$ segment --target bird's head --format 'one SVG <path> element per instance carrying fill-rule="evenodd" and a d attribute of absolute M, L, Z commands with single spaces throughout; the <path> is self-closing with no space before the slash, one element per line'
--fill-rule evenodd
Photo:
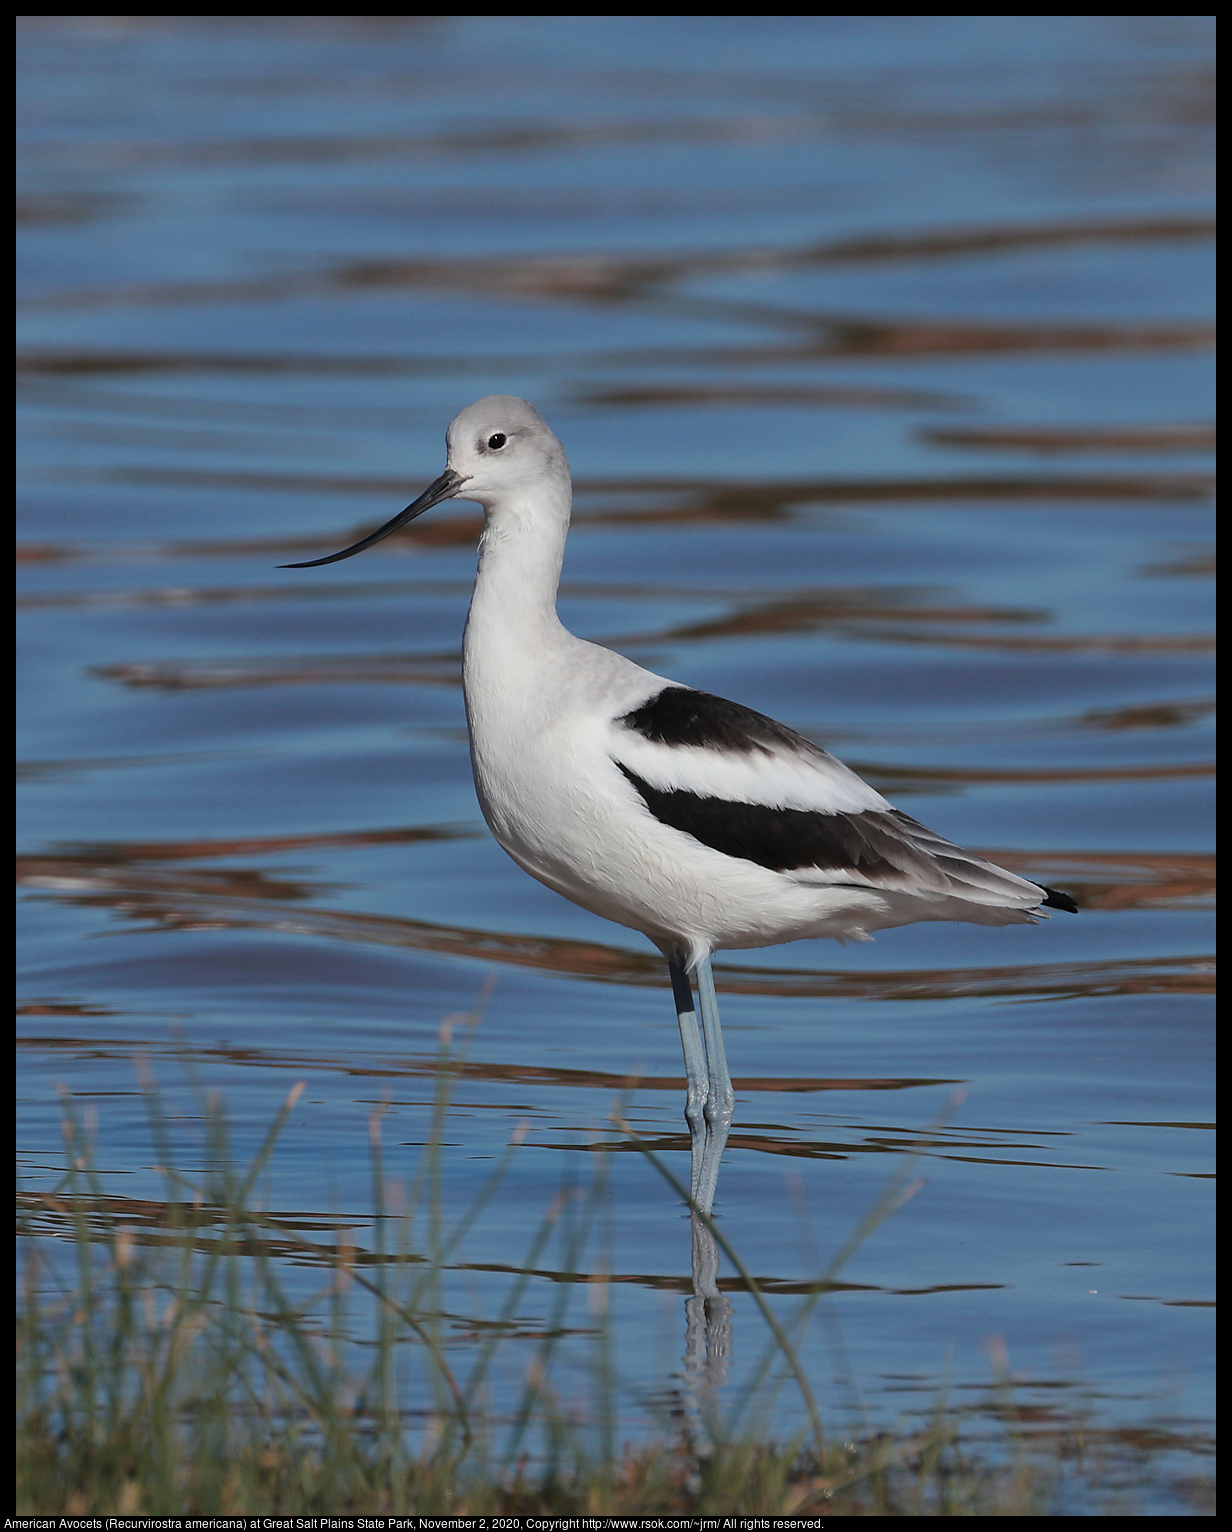
<path fill-rule="evenodd" d="M 562 445 L 532 405 L 516 396 L 490 395 L 475 402 L 462 411 L 447 428 L 447 469 L 419 498 L 383 526 L 348 548 L 323 558 L 282 566 L 286 568 L 307 568 L 340 561 L 372 546 L 437 504 L 449 498 L 473 499 L 490 512 L 503 501 L 520 502 L 537 490 L 554 487 L 564 491 L 566 513 L 568 504 L 569 470 Z"/>
<path fill-rule="evenodd" d="M 475 500 L 487 508 L 504 498 L 517 497 L 568 478 L 568 465 L 560 442 L 531 404 L 512 395 L 491 395 L 471 404 L 456 417 L 447 430 L 448 470 L 456 473 L 460 480 L 457 496 Z"/>

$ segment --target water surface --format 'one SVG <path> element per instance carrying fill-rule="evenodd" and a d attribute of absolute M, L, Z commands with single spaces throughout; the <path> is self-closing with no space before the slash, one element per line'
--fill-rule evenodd
<path fill-rule="evenodd" d="M 687 1165 L 679 1043 L 661 962 L 645 940 L 575 908 L 521 874 L 486 834 L 471 789 L 458 663 L 480 517 L 453 502 L 358 560 L 304 575 L 273 566 L 331 551 L 388 518 L 442 470 L 442 428 L 473 397 L 502 390 L 532 398 L 567 445 L 578 492 L 560 605 L 567 624 L 648 666 L 770 713 L 826 744 L 915 817 L 1032 878 L 1074 891 L 1083 911 L 1036 928 L 907 927 L 857 947 L 805 941 L 716 963 L 738 1105 L 716 1209 L 767 1291 L 803 1291 L 931 1125 L 919 1193 L 860 1249 L 828 1302 L 871 1415 L 894 1420 L 937 1387 L 983 1388 L 991 1337 L 1040 1409 L 1080 1384 L 1112 1420 L 1168 1416 L 1183 1437 L 1209 1417 L 1212 799 L 1209 28 L 1204 18 L 484 18 L 431 20 L 35 18 L 24 25 L 20 250 L 22 920 L 18 1146 L 27 1192 L 52 1184 L 62 1162 L 57 1084 L 93 1108 L 107 1186 L 132 1205 L 161 1197 L 133 1058 L 153 1069 L 193 1151 L 197 1080 L 231 1104 L 238 1154 L 249 1151 L 292 1083 L 307 1080 L 265 1195 L 276 1213 L 369 1237 L 366 1122 L 380 1101 L 391 1175 L 409 1176 L 427 1130 L 441 1019 L 483 1008 L 446 1124 L 449 1203 L 464 1207 L 519 1123 L 526 1133 L 504 1188 L 457 1255 L 459 1341 L 525 1247 L 578 1151 L 621 1142 L 607 1118 L 630 1078 L 629 1120 L 678 1170 Z M 607 1248 L 624 1373 L 647 1388 L 679 1366 L 689 1226 L 665 1185 L 627 1144 L 612 1160 Z M 761 1353 L 761 1320 L 732 1275 L 735 1377 Z M 806 1359 L 832 1417 L 854 1408 L 817 1337 Z M 521 1334 L 543 1330 L 556 1287 L 550 1262 L 527 1291 Z"/>

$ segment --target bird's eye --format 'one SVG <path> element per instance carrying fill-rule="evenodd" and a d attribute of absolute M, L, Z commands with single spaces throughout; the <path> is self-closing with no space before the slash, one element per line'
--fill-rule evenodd
<path fill-rule="evenodd" d="M 488 438 L 487 445 L 491 450 L 499 450 L 505 446 L 507 441 L 507 436 L 503 433 L 495 433 Z"/>

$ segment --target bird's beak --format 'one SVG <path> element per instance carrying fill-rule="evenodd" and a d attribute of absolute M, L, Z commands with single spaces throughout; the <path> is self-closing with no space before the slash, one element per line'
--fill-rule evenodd
<path fill-rule="evenodd" d="M 342 560 L 369 548 L 439 503 L 456 495 L 467 479 L 453 470 L 448 468 L 419 498 L 384 525 L 353 545 L 323 558 L 280 566 L 288 569 L 316 567 Z"/>

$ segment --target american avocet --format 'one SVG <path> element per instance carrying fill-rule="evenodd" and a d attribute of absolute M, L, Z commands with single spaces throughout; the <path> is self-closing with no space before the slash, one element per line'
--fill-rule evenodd
<path fill-rule="evenodd" d="M 734 1107 L 710 963 L 715 950 L 753 948 L 806 937 L 866 940 L 870 931 L 921 921 L 963 921 L 989 925 L 1035 922 L 1046 908 L 1077 909 L 1070 896 L 1037 885 L 961 849 L 899 811 L 833 756 L 785 726 L 751 709 L 658 676 L 564 629 L 555 606 L 571 504 L 571 481 L 564 449 L 534 407 L 515 396 L 493 395 L 468 406 L 447 429 L 447 469 L 412 505 L 363 540 L 331 556 L 284 567 L 309 568 L 341 560 L 366 549 L 447 498 L 474 499 L 487 513 L 463 650 L 464 687 L 475 785 L 483 814 L 500 846 L 528 873 L 585 908 L 643 933 L 665 954 L 672 983 L 687 1073 L 686 1115 L 692 1136 L 692 1197 L 708 1213 Z M 695 977 L 702 1020 L 698 1027 L 689 975 Z"/>

